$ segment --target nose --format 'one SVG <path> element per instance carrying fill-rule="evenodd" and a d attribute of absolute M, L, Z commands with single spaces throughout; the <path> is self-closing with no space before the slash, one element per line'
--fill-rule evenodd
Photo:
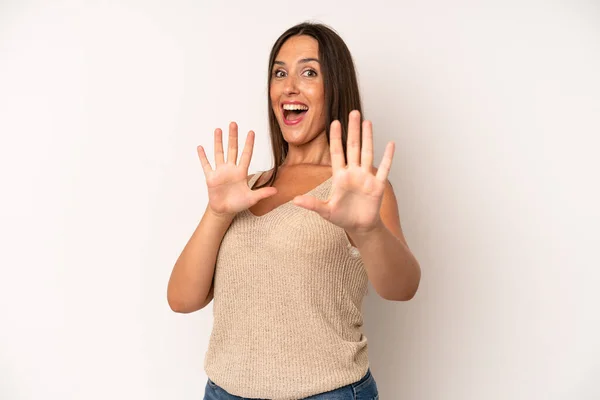
<path fill-rule="evenodd" d="M 286 77 L 284 84 L 284 92 L 286 95 L 297 94 L 298 92 L 298 85 L 297 78 L 295 75 L 291 74 Z"/>

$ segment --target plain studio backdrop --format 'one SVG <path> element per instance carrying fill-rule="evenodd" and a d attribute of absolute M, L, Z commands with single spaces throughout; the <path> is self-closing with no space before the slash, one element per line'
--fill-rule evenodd
<path fill-rule="evenodd" d="M 258 134 L 250 172 L 271 167 L 267 120 L 267 62 L 271 45 L 285 29 L 304 20 L 323 22 L 337 30 L 349 46 L 357 66 L 366 119 L 373 120 L 377 165 L 388 140 L 398 145 L 390 178 L 398 197 L 401 219 L 408 243 L 421 263 L 423 276 L 419 292 L 411 302 L 385 302 L 371 289 L 363 304 L 372 370 L 384 400 L 600 400 L 600 232 L 600 158 L 600 6 L 592 1 L 533 2 L 393 1 L 210 2 L 206 1 L 4 1 L 0 3 L 0 219 L 0 398 L 4 400 L 71 399 L 201 399 L 206 379 L 202 366 L 212 326 L 212 305 L 190 316 L 172 313 L 166 301 L 166 286 L 173 264 L 200 219 L 207 203 L 206 187 L 195 147 L 203 143 L 212 161 L 213 129 L 238 121 L 242 141 L 251 128 Z"/>

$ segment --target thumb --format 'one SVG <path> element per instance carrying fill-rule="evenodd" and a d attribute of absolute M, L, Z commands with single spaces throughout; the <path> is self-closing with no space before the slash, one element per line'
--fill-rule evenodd
<path fill-rule="evenodd" d="M 265 198 L 271 197 L 277 193 L 277 189 L 273 187 L 266 187 L 260 189 L 254 190 L 252 191 L 253 195 L 253 201 L 254 199 L 256 204 L 257 203 L 261 200 Z"/>
<path fill-rule="evenodd" d="M 293 200 L 293 204 L 306 209 L 317 212 L 320 216 L 326 219 L 329 219 L 329 210 L 328 203 L 312 196 L 304 195 L 296 196 Z"/>

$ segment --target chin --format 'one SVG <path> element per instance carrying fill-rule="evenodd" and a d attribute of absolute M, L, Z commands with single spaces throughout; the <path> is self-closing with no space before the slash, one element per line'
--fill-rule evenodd
<path fill-rule="evenodd" d="M 307 138 L 311 135 L 307 132 L 307 127 L 311 125 L 306 123 L 309 121 L 303 121 L 297 126 L 287 126 L 284 122 L 280 120 L 279 123 L 279 127 L 285 140 L 289 142 L 290 141 L 297 141 L 302 138 Z"/>
<path fill-rule="evenodd" d="M 310 137 L 309 137 L 303 132 L 291 132 L 284 130 L 282 130 L 282 134 L 283 138 L 288 144 L 301 145 L 305 143 L 310 141 Z"/>

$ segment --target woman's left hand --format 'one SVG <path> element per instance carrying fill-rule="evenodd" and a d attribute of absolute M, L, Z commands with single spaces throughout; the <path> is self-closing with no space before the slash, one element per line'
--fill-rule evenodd
<path fill-rule="evenodd" d="M 296 205 L 314 211 L 330 222 L 344 229 L 349 233 L 362 234 L 367 233 L 376 228 L 380 222 L 380 209 L 394 153 L 394 142 L 388 142 L 382 160 L 376 174 L 373 173 L 373 138 L 371 122 L 365 120 L 362 124 L 362 147 L 360 131 L 360 112 L 355 110 L 350 113 L 349 120 L 347 146 L 347 164 L 344 158 L 341 134 L 341 126 L 339 121 L 334 121 L 331 126 L 330 133 L 330 151 L 333 174 L 332 179 L 332 191 L 330 197 L 326 202 L 308 195 L 297 196 L 292 202 Z"/>

